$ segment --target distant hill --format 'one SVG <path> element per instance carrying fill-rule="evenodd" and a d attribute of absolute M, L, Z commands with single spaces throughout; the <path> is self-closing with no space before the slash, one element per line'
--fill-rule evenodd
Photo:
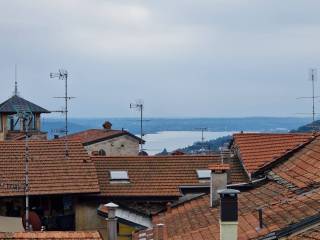
<path fill-rule="evenodd" d="M 227 144 L 228 146 L 232 139 L 232 136 L 230 135 L 221 137 L 218 138 L 213 140 L 205 141 L 204 143 L 200 142 L 196 142 L 192 145 L 185 148 L 181 149 L 183 152 L 190 153 L 190 154 L 199 152 L 203 150 L 211 151 L 215 152 L 219 152 L 219 148 L 226 145 Z"/>
<path fill-rule="evenodd" d="M 147 134 L 165 131 L 193 131 L 200 127 L 206 127 L 210 131 L 214 132 L 229 131 L 244 131 L 267 132 L 287 132 L 310 122 L 310 118 L 296 118 L 288 117 L 284 118 L 268 117 L 245 117 L 243 118 L 145 118 L 143 123 L 144 133 Z M 140 134 L 140 122 L 138 118 L 107 118 L 69 118 L 69 123 L 70 133 L 76 132 L 92 128 L 101 128 L 104 121 L 108 120 L 112 123 L 114 129 L 121 129 L 123 128 L 135 134 Z M 56 129 L 64 127 L 64 123 L 63 118 L 58 119 L 48 118 L 44 118 L 42 122 L 43 124 L 43 130 L 47 131 L 51 134 Z"/>
<path fill-rule="evenodd" d="M 315 121 L 311 123 L 304 125 L 294 130 L 292 130 L 289 132 L 296 133 L 310 132 L 315 131 L 320 131 L 320 120 L 316 120 L 318 121 Z"/>

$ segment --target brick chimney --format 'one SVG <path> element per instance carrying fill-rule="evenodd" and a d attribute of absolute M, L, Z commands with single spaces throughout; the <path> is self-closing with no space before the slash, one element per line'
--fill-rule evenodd
<path fill-rule="evenodd" d="M 220 196 L 220 206 L 221 204 L 220 211 L 220 240 L 237 240 L 238 238 L 238 201 L 237 196 L 240 192 L 238 190 L 228 189 L 222 189 L 224 190 L 219 190 L 218 192 Z"/>
<path fill-rule="evenodd" d="M 107 223 L 108 231 L 108 240 L 117 240 L 118 238 L 117 225 L 116 210 L 119 206 L 111 202 L 103 206 L 107 207 L 108 213 Z"/>
<path fill-rule="evenodd" d="M 210 203 L 211 207 L 218 203 L 219 197 L 218 190 L 227 189 L 228 172 L 230 168 L 229 164 L 209 164 L 207 169 L 211 170 L 210 190 Z"/>

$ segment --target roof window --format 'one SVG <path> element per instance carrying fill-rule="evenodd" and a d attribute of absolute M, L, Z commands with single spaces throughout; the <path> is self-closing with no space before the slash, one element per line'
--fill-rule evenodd
<path fill-rule="evenodd" d="M 128 171 L 118 170 L 111 170 L 110 173 L 110 182 L 113 183 L 129 183 L 129 180 Z"/>
<path fill-rule="evenodd" d="M 197 172 L 197 176 L 199 180 L 209 180 L 211 176 L 211 170 L 205 169 L 197 169 L 196 172 Z"/>

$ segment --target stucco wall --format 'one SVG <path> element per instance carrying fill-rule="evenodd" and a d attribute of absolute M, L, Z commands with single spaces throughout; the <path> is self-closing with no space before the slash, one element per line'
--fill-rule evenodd
<path fill-rule="evenodd" d="M 105 240 L 107 239 L 107 221 L 98 215 L 97 212 L 98 204 L 95 202 L 80 202 L 78 201 L 75 205 L 75 222 L 76 230 L 81 231 L 98 230 L 101 234 Z"/>
<path fill-rule="evenodd" d="M 134 156 L 138 155 L 139 151 L 139 141 L 136 139 L 127 135 L 123 135 L 118 137 L 103 141 L 86 146 L 85 147 L 89 154 L 93 151 L 98 151 L 102 149 L 106 152 L 106 156 Z"/>
<path fill-rule="evenodd" d="M 98 215 L 97 210 L 99 204 L 96 202 L 82 202 L 82 203 L 78 201 L 75 205 L 75 212 L 76 230 L 83 231 L 87 231 L 98 230 L 101 234 L 104 240 L 107 240 L 107 221 L 102 217 Z M 121 223 L 119 223 L 119 231 L 118 240 L 130 240 L 132 232 L 136 230 L 132 227 Z"/>

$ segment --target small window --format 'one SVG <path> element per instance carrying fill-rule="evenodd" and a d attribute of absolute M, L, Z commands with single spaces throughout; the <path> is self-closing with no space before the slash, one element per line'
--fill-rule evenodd
<path fill-rule="evenodd" d="M 126 171 L 112 171 L 114 170 L 110 171 L 110 182 L 123 183 L 129 183 L 129 179 L 128 172 Z"/>
<path fill-rule="evenodd" d="M 196 169 L 197 175 L 199 180 L 209 180 L 211 176 L 211 171 L 209 170 L 204 170 L 204 169 L 202 170 L 198 169 L 197 171 Z"/>
<path fill-rule="evenodd" d="M 105 150 L 101 149 L 98 151 L 98 155 L 101 156 L 106 156 L 106 154 Z"/>

